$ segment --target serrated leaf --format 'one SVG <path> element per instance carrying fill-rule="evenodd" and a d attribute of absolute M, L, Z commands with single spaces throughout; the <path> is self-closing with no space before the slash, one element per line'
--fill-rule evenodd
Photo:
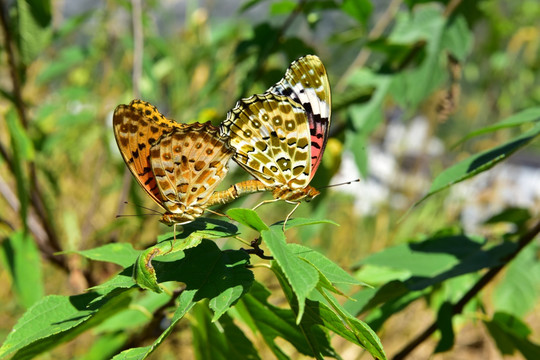
<path fill-rule="evenodd" d="M 246 267 L 249 263 L 249 257 L 247 253 L 241 250 L 231 250 L 221 251 L 213 241 L 203 240 L 199 246 L 185 250 L 183 258 L 172 257 L 168 259 L 155 260 L 150 275 L 148 269 L 148 259 L 138 261 L 145 269 L 146 276 L 151 276 L 152 280 L 144 285 L 159 287 L 159 283 L 171 281 L 184 283 L 187 290 L 197 290 L 195 302 L 205 298 L 210 299 L 210 306 L 215 311 L 215 320 L 220 316 L 242 296 L 248 291 L 253 281 L 253 273 Z"/>
<path fill-rule="evenodd" d="M 236 221 L 257 231 L 261 232 L 269 229 L 267 225 L 263 222 L 255 211 L 250 209 L 242 209 L 236 208 L 238 209 L 230 209 L 226 214 Z"/>
<path fill-rule="evenodd" d="M 321 302 L 308 301 L 306 313 L 314 324 L 320 325 L 365 349 L 376 359 L 386 359 L 386 355 L 379 338 L 373 330 L 364 322 L 354 317 L 331 296 L 325 293 L 325 298 L 333 308 L 331 308 Z"/>
<path fill-rule="evenodd" d="M 524 110 L 505 119 L 494 124 L 475 131 L 471 132 L 452 147 L 455 147 L 471 138 L 488 133 L 507 128 L 515 127 L 530 123 L 534 123 L 540 121 L 540 107 L 533 107 Z"/>
<path fill-rule="evenodd" d="M 318 282 L 318 273 L 315 268 L 299 258 L 288 249 L 284 233 L 274 227 L 269 230 L 265 230 L 261 232 L 262 238 L 269 249 L 276 263 L 280 267 L 292 288 L 298 301 L 298 306 L 297 323 L 301 320 L 307 296 L 316 286 Z"/>
<path fill-rule="evenodd" d="M 16 352 L 13 359 L 27 359 L 70 340 L 85 331 L 97 325 L 111 315 L 128 306 L 131 298 L 124 296 L 113 296 L 109 299 L 96 303 L 90 307 L 90 303 L 100 294 L 94 293 L 88 293 L 69 297 L 54 295 L 45 297 L 29 309 L 18 321 L 0 349 L 0 358 Z"/>
<path fill-rule="evenodd" d="M 534 127 L 521 135 L 514 138 L 501 145 L 471 156 L 466 159 L 461 161 L 447 169 L 437 176 L 433 182 L 427 194 L 413 206 L 417 205 L 432 195 L 449 187 L 452 185 L 472 177 L 491 168 L 507 158 L 515 152 L 526 145 L 540 134 L 540 123 L 536 123 Z"/>
<path fill-rule="evenodd" d="M 1 245 L 5 267 L 7 269 L 12 280 L 12 285 L 23 306 L 29 307 L 43 297 L 43 286 L 41 260 L 39 250 L 34 242 L 34 239 L 29 235 L 21 231 L 18 231 L 11 234 L 8 239 L 4 240 Z"/>
<path fill-rule="evenodd" d="M 297 244 L 288 244 L 287 246 L 291 253 L 311 264 L 314 268 L 332 284 L 362 285 L 366 285 L 348 273 L 343 269 L 322 254 L 307 247 Z"/>
<path fill-rule="evenodd" d="M 109 262 L 117 264 L 123 267 L 132 266 L 141 252 L 140 250 L 135 250 L 130 243 L 111 243 L 93 249 L 76 251 L 69 251 L 64 253 L 76 253 L 89 259 L 99 261 Z"/>

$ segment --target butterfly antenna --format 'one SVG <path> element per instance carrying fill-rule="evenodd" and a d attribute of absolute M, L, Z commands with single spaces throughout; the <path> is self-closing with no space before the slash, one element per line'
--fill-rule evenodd
<path fill-rule="evenodd" d="M 151 215 L 162 215 L 162 213 L 154 209 L 150 208 L 147 207 L 139 204 L 134 203 L 134 205 L 143 209 L 153 212 L 154 214 Z M 129 204 L 129 202 L 125 201 L 124 202 L 125 204 Z"/>
<path fill-rule="evenodd" d="M 119 214 L 115 216 L 116 218 L 125 217 L 134 217 L 145 216 L 149 216 L 162 215 L 158 213 L 149 213 L 147 214 Z"/>
<path fill-rule="evenodd" d="M 354 183 L 359 182 L 362 180 L 359 178 L 351 181 L 335 184 L 328 185 L 323 187 L 318 188 L 321 189 L 322 189 L 334 187 L 345 185 L 346 185 Z"/>

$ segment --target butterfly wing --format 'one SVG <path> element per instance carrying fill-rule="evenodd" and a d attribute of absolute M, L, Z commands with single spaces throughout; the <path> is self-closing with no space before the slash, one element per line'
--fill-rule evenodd
<path fill-rule="evenodd" d="M 150 162 L 150 149 L 152 145 L 156 143 L 163 134 L 175 128 L 181 128 L 183 125 L 167 119 L 152 105 L 146 102 L 139 100 L 134 100 L 128 105 L 119 105 L 116 109 L 113 116 L 113 127 L 116 140 L 123 158 L 129 169 L 143 189 L 148 193 L 155 202 L 163 208 L 163 202 Z"/>
<path fill-rule="evenodd" d="M 226 141 L 218 136 L 218 129 L 209 123 L 202 124 L 194 123 L 181 127 L 177 127 L 162 136 L 157 143 L 152 146 L 150 156 L 151 166 L 157 182 L 157 186 L 164 200 L 164 205 L 169 212 L 176 214 L 185 214 L 193 216 L 199 216 L 203 214 L 205 204 L 213 194 L 215 189 L 228 172 L 228 160 L 233 156 L 233 150 L 228 147 Z"/>
<path fill-rule="evenodd" d="M 268 92 L 289 97 L 301 105 L 305 109 L 308 119 L 311 137 L 311 177 L 313 177 L 322 159 L 328 137 L 331 115 L 331 98 L 329 82 L 325 67 L 317 56 L 311 55 L 307 55 L 293 62 L 289 67 L 283 79 L 269 89 Z"/>
<path fill-rule="evenodd" d="M 234 159 L 240 165 L 268 187 L 279 187 L 286 186 L 292 189 L 303 188 L 308 185 L 310 178 L 310 135 L 306 112 L 303 107 L 286 97 L 270 93 L 254 96 L 240 100 L 228 114 L 227 119 L 221 124 L 221 132 L 229 138 L 229 144 L 235 151 Z"/>

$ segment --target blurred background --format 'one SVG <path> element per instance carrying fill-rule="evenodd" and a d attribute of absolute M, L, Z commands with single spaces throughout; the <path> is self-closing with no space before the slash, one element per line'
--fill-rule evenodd
<path fill-rule="evenodd" d="M 294 216 L 335 220 L 341 226 L 319 225 L 288 233 L 289 241 L 303 243 L 322 252 L 345 269 L 354 269 L 359 260 L 374 252 L 446 227 L 487 236 L 503 231 L 483 222 L 508 207 L 523 207 L 537 216 L 540 212 L 540 148 L 537 141 L 492 170 L 428 199 L 402 218 L 407 210 L 427 192 L 434 177 L 452 163 L 495 145 L 516 134 L 512 129 L 456 145 L 466 134 L 540 103 L 540 4 L 537 0 L 433 1 L 301 1 L 193 1 L 11 1 L 3 0 L 0 79 L 0 231 L 3 241 L 2 263 L 9 264 L 9 252 L 22 251 L 28 259 L 26 275 L 35 285 L 31 292 L 12 287 L 12 274 L 3 267 L 0 274 L 0 337 L 4 339 L 26 307 L 47 294 L 73 295 L 107 279 L 120 269 L 110 264 L 96 263 L 60 251 L 83 250 L 113 242 L 129 242 L 139 250 L 155 243 L 156 235 L 170 230 L 138 205 L 158 208 L 133 180 L 118 151 L 112 132 L 112 114 L 116 106 L 139 98 L 154 104 L 164 115 L 179 122 L 210 121 L 217 126 L 239 98 L 262 92 L 281 78 L 290 62 L 306 54 L 317 54 L 326 66 L 332 89 L 333 108 L 331 131 L 323 162 L 311 184 L 317 188 L 361 178 L 359 183 L 324 189 L 317 200 L 300 206 Z M 379 335 L 388 354 L 395 352 L 411 334 L 434 318 L 425 304 L 417 303 L 387 323 Z M 501 358 L 483 329 L 469 324 L 459 335 L 452 355 L 442 354 L 434 358 Z M 160 358 L 173 358 L 178 348 L 189 349 L 189 333 L 181 328 L 158 351 Z M 281 220 L 292 205 L 277 203 L 264 206 L 257 211 L 268 224 Z M 83 351 L 93 339 L 87 334 L 54 351 L 61 357 Z M 32 240 L 25 250 L 15 249 L 10 241 L 27 225 Z M 232 207 L 252 207 L 272 195 L 259 193 L 236 201 Z M 231 171 L 221 188 L 250 177 L 231 161 Z M 337 350 L 346 358 L 357 358 L 361 352 L 345 345 Z M 539 340 L 538 315 L 526 319 Z M 239 242 L 223 240 L 219 246 L 239 248 Z M 418 349 L 418 359 L 431 353 Z M 361 279 L 376 286 L 378 279 Z"/>

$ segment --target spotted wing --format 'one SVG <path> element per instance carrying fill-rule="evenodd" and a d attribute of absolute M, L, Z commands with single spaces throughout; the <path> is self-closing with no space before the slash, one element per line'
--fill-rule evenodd
<path fill-rule="evenodd" d="M 293 62 L 289 67 L 283 79 L 269 89 L 268 92 L 289 97 L 296 102 L 302 105 L 306 112 L 309 123 L 311 143 L 311 177 L 313 177 L 322 159 L 328 137 L 331 115 L 331 99 L 330 88 L 326 70 L 320 59 L 316 56 L 312 55 L 307 55 Z"/>
<path fill-rule="evenodd" d="M 228 114 L 227 119 L 221 124 L 221 133 L 229 137 L 229 144 L 235 151 L 234 159 L 240 165 L 267 186 L 274 187 L 286 186 L 292 189 L 303 188 L 308 185 L 310 178 L 310 135 L 306 112 L 303 107 L 286 97 L 270 93 L 262 95 L 253 95 L 252 97 L 240 100 Z"/>
<path fill-rule="evenodd" d="M 164 207 L 162 198 L 155 179 L 150 162 L 150 147 L 155 144 L 164 133 L 176 128 L 181 128 L 186 125 L 177 123 L 167 119 L 152 105 L 146 102 L 139 100 L 134 100 L 128 105 L 119 105 L 116 109 L 113 116 L 113 127 L 116 140 L 121 153 L 126 164 L 140 185 L 151 197 L 159 206 Z"/>
<path fill-rule="evenodd" d="M 150 157 L 152 170 L 156 180 L 159 191 L 164 200 L 164 206 L 171 213 L 184 213 L 194 215 L 201 215 L 204 210 L 205 204 L 212 195 L 216 187 L 228 172 L 228 162 L 234 151 L 228 147 L 226 141 L 218 136 L 218 129 L 209 123 L 202 124 L 194 123 L 180 127 L 176 127 L 170 132 L 165 134 L 152 146 Z"/>

